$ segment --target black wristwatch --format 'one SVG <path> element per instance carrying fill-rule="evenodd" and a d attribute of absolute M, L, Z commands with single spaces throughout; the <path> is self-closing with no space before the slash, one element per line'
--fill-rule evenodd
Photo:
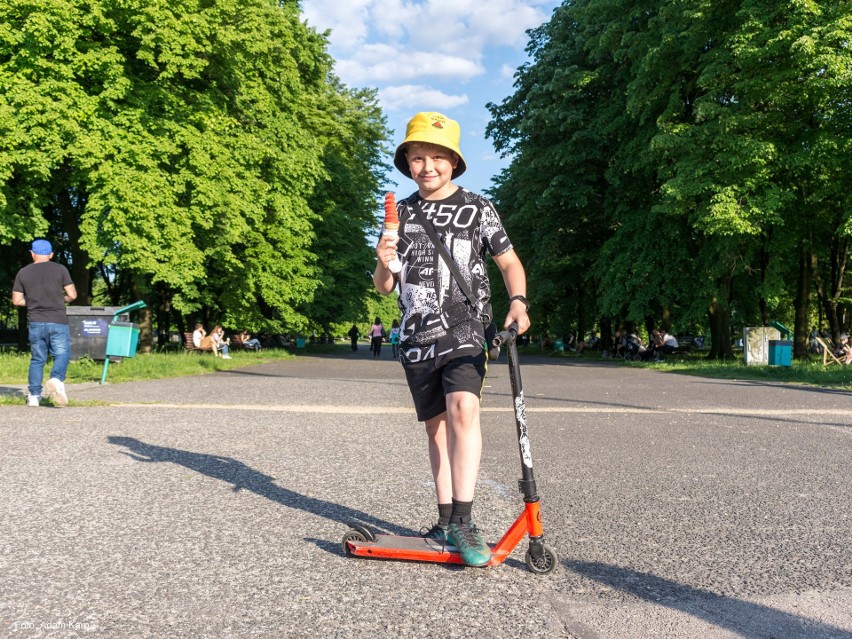
<path fill-rule="evenodd" d="M 518 300 L 522 302 L 525 306 L 525 312 L 529 312 L 530 304 L 526 297 L 522 295 L 514 295 L 509 300 L 510 307 L 513 301 Z"/>

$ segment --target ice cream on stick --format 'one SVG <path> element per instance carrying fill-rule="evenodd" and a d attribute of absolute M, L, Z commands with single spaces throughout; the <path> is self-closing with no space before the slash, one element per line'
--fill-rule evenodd
<path fill-rule="evenodd" d="M 399 220 L 397 210 L 394 193 L 388 192 L 385 197 L 385 218 L 383 234 L 394 238 L 398 237 Z M 400 273 L 402 265 L 398 257 L 395 257 L 388 265 L 389 270 L 393 273 Z"/>

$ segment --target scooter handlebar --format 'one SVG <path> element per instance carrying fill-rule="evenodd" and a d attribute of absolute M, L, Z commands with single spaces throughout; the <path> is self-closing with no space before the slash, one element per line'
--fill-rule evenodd
<path fill-rule="evenodd" d="M 518 332 L 518 327 L 516 322 L 513 322 L 508 328 L 500 332 L 493 338 L 492 342 L 494 346 L 498 347 L 508 342 L 516 339 Z"/>

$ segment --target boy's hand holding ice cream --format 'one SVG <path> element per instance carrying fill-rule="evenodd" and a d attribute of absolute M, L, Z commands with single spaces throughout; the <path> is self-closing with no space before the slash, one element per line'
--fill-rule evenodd
<path fill-rule="evenodd" d="M 383 237 L 388 238 L 393 241 L 394 256 L 387 264 L 387 268 L 393 273 L 400 273 L 402 265 L 396 254 L 396 241 L 398 237 L 399 221 L 394 194 L 390 192 L 385 195 L 385 217 Z M 391 246 L 386 241 L 385 246 Z"/>

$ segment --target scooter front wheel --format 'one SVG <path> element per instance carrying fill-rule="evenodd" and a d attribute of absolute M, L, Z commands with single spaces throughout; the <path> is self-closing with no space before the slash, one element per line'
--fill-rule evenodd
<path fill-rule="evenodd" d="M 541 545 L 541 554 L 537 557 L 533 556 L 532 552 L 528 550 L 525 556 L 525 560 L 527 565 L 531 571 L 537 574 L 547 574 L 553 571 L 558 564 L 558 558 L 556 553 L 553 549 L 546 545 Z"/>

